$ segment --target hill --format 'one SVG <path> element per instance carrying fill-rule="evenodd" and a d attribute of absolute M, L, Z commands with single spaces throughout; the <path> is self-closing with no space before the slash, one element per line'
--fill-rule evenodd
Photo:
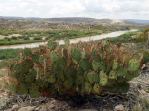
<path fill-rule="evenodd" d="M 132 23 L 142 25 L 149 25 L 149 20 L 143 20 L 133 19 L 129 19 L 125 21 L 129 22 L 127 23 Z"/>

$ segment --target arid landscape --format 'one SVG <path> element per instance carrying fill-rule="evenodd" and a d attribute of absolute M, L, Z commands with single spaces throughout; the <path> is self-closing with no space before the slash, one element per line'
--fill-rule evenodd
<path fill-rule="evenodd" d="M 19 0 L 8 0 L 4 1 L 0 1 L 0 111 L 149 111 L 149 23 L 147 10 L 149 9 L 147 0 L 143 0 L 141 3 L 137 0 L 119 2 L 119 0 L 113 0 L 113 2 L 107 0 L 103 1 L 93 0 L 73 0 L 75 1 L 58 0 L 54 1 L 50 0 L 36 0 L 38 1 L 30 0 L 25 1 Z M 4 14 L 2 10 L 6 11 Z"/>
<path fill-rule="evenodd" d="M 122 109 L 122 111 L 128 110 L 137 111 L 147 111 L 148 107 L 148 74 L 149 68 L 148 64 L 149 56 L 149 52 L 147 46 L 148 31 L 146 27 L 149 25 L 133 23 L 124 22 L 112 22 L 115 20 L 97 20 L 86 18 L 70 18 L 52 19 L 47 22 L 49 20 L 41 19 L 37 19 L 13 18 L 1 18 L 1 21 L 6 21 L 0 24 L 7 24 L 6 26 L 2 25 L 1 28 L 1 41 L 7 41 L 5 42 L 1 42 L 0 51 L 0 56 L 1 60 L 0 64 L 1 70 L 0 78 L 1 83 L 0 88 L 1 86 L 0 106 L 2 110 L 9 111 L 26 111 L 38 110 L 41 111 L 58 111 L 62 110 L 67 111 L 89 111 L 104 110 L 111 111 L 117 107 Z M 32 50 L 37 51 L 39 48 L 42 52 L 43 48 L 41 47 L 45 47 L 44 51 L 49 50 L 49 52 L 55 43 L 60 44 L 60 47 L 64 47 L 70 44 L 78 44 L 94 44 L 102 41 L 100 40 L 109 42 L 116 45 L 121 44 L 121 47 L 125 47 L 133 53 L 133 54 L 138 55 L 137 53 L 142 54 L 141 58 L 140 71 L 138 71 L 139 77 L 132 80 L 128 83 L 130 84 L 129 89 L 114 89 L 112 90 L 118 90 L 115 92 L 110 91 L 105 91 L 101 94 L 90 95 L 86 94 L 83 96 L 76 94 L 71 95 L 67 94 L 67 98 L 60 95 L 49 95 L 47 91 L 47 96 L 36 96 L 38 95 L 36 91 L 31 93 L 26 94 L 25 89 L 22 89 L 18 92 L 15 88 L 19 81 L 12 76 L 12 69 L 14 62 L 12 61 L 23 61 L 24 56 L 22 52 L 25 51 L 24 53 L 28 53 Z M 38 26 L 34 26 L 34 22 L 42 21 L 45 20 L 45 23 L 39 22 Z M 38 40 L 30 39 L 34 37 L 38 37 Z M 14 94 L 16 90 L 19 94 Z M 20 71 L 26 70 L 24 65 L 24 69 Z M 31 22 L 31 25 L 26 25 Z M 99 47 L 98 45 L 93 47 Z M 25 48 L 31 48 L 30 50 Z M 88 65 L 84 67 L 89 67 Z M 20 87 L 25 87 L 24 85 Z M 112 29 L 109 27 L 113 27 Z M 50 69 L 46 69 L 47 71 Z M 34 95 L 33 97 L 30 95 Z M 33 80 L 30 81 L 33 82 Z"/>

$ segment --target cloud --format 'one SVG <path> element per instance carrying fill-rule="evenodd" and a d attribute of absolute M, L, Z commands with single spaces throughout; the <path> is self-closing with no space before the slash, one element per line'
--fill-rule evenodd
<path fill-rule="evenodd" d="M 32 17 L 73 17 L 73 16 L 77 17 L 82 16 L 82 17 L 103 18 L 132 18 L 149 19 L 149 0 L 103 0 L 0 0 L 0 16 L 13 16 Z"/>

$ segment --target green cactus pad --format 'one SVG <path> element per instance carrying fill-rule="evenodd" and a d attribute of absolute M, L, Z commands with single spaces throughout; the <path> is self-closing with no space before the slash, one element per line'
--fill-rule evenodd
<path fill-rule="evenodd" d="M 80 67 L 85 71 L 88 71 L 90 68 L 90 63 L 87 61 L 89 60 L 83 59 L 79 62 Z"/>
<path fill-rule="evenodd" d="M 88 94 L 92 91 L 92 87 L 90 83 L 86 82 L 85 81 L 84 88 L 84 92 Z"/>
<path fill-rule="evenodd" d="M 140 65 L 140 61 L 135 59 L 131 59 L 129 62 L 128 66 L 128 70 L 131 71 L 137 71 L 138 70 Z"/>
<path fill-rule="evenodd" d="M 100 94 L 101 90 L 101 86 L 100 85 L 96 83 L 95 85 L 94 83 L 93 89 L 93 93 L 98 94 Z"/>
<path fill-rule="evenodd" d="M 100 63 L 94 60 L 92 63 L 92 66 L 95 71 L 98 71 L 100 67 Z"/>
<path fill-rule="evenodd" d="M 79 49 L 76 48 L 72 49 L 72 53 L 71 51 L 72 57 L 74 62 L 77 63 L 80 61 L 81 57 L 81 53 Z"/>
<path fill-rule="evenodd" d="M 125 78 L 128 72 L 127 73 L 127 69 L 122 66 L 118 66 L 120 67 L 117 69 L 117 76 L 120 77 Z"/>
<path fill-rule="evenodd" d="M 114 60 L 113 63 L 112 69 L 115 70 L 118 68 L 118 64 L 116 60 Z"/>
<path fill-rule="evenodd" d="M 107 85 L 108 81 L 108 76 L 106 75 L 107 74 L 102 71 L 100 71 L 100 76 L 99 74 L 100 81 L 100 85 L 103 86 Z"/>
<path fill-rule="evenodd" d="M 87 77 L 88 81 L 92 84 L 99 81 L 98 74 L 96 72 L 92 71 L 88 73 L 87 72 Z"/>
<path fill-rule="evenodd" d="M 52 63 L 56 62 L 58 60 L 58 56 L 56 52 L 52 52 L 51 51 L 50 56 Z"/>
<path fill-rule="evenodd" d="M 56 81 L 56 79 L 54 75 L 52 74 L 51 73 L 48 79 L 49 82 L 51 83 L 55 83 Z"/>
<path fill-rule="evenodd" d="M 114 70 L 110 71 L 109 75 L 109 79 L 114 80 L 118 79 L 117 78 L 117 76 L 116 71 L 112 71 Z"/>

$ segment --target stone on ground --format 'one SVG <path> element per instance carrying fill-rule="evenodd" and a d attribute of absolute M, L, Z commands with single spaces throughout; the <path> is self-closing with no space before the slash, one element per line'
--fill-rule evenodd
<path fill-rule="evenodd" d="M 114 111 L 125 111 L 125 109 L 123 105 L 122 104 L 115 106 L 115 107 Z"/>

